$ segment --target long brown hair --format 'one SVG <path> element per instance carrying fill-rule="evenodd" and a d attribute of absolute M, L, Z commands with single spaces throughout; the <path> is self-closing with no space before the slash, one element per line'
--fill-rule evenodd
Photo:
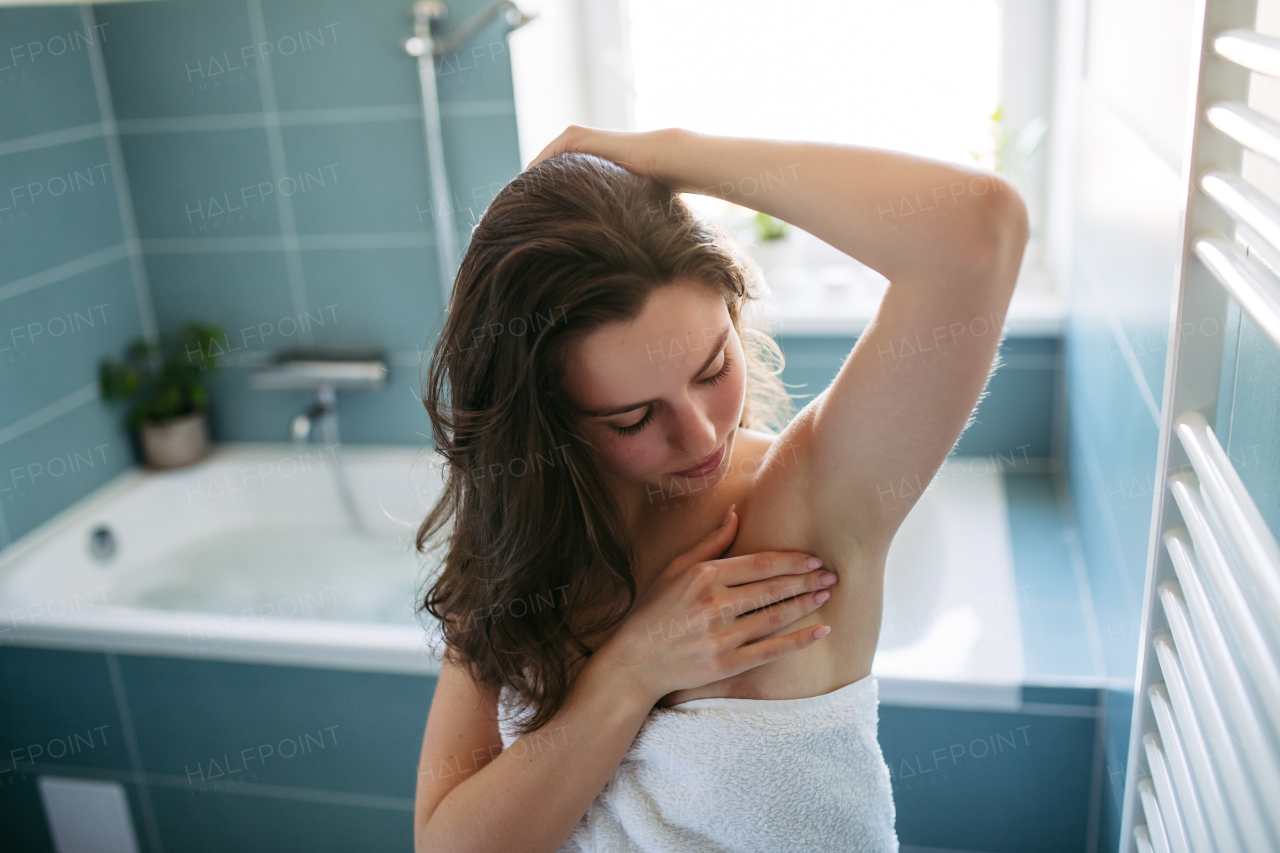
<path fill-rule="evenodd" d="M 667 187 L 593 155 L 570 153 L 550 158 L 520 174 L 497 195 L 474 230 L 456 278 L 444 327 L 436 344 L 423 392 L 436 452 L 443 457 L 444 488 L 416 535 L 418 550 L 445 549 L 441 570 L 424 594 L 420 609 L 439 620 L 450 660 L 467 666 L 477 685 L 514 690 L 525 713 L 517 728 L 522 734 L 545 726 L 562 706 L 578 667 L 591 653 L 584 639 L 617 626 L 634 604 L 636 551 L 618 508 L 577 428 L 578 413 L 562 389 L 563 369 L 573 343 L 601 325 L 634 319 L 653 290 L 685 278 L 722 295 L 746 351 L 748 380 L 741 426 L 778 430 L 791 418 L 790 400 L 779 378 L 782 357 L 775 342 L 743 320 L 743 306 L 759 296 L 760 270 L 726 230 L 695 212 Z"/>

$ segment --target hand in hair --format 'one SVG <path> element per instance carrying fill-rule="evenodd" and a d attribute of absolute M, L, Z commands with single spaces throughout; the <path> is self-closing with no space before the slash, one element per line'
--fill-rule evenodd
<path fill-rule="evenodd" d="M 531 168 L 543 160 L 568 152 L 575 152 L 591 154 L 616 163 L 632 172 L 666 183 L 665 177 L 658 173 L 657 165 L 661 148 L 677 130 L 671 129 L 643 132 L 611 131 L 575 125 L 571 125 L 537 155 L 527 168 Z"/>

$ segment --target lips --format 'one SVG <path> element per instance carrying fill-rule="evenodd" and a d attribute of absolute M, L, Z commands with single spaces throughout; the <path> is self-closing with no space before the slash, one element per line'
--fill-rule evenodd
<path fill-rule="evenodd" d="M 725 451 L 723 444 L 720 449 L 706 460 L 694 467 L 680 472 L 676 472 L 676 475 L 690 478 L 703 476 L 715 470 L 720 464 L 723 458 Z"/>

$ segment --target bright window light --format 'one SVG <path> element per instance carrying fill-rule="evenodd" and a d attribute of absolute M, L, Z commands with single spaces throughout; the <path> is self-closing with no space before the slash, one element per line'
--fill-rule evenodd
<path fill-rule="evenodd" d="M 1000 77 L 1000 17 L 998 0 L 854 0 L 785 4 L 770 0 L 633 0 L 629 4 L 637 131 L 677 126 L 711 134 L 849 143 L 893 149 L 969 165 L 992 148 L 992 114 L 998 105 Z"/>

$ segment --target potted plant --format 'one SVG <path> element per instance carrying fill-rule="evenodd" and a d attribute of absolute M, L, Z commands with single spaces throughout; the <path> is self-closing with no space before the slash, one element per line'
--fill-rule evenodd
<path fill-rule="evenodd" d="M 210 342 L 223 337 L 223 331 L 210 325 L 188 322 L 176 340 L 162 339 L 158 345 L 141 338 L 129 342 L 121 362 L 106 358 L 100 362 L 98 376 L 101 395 L 107 401 L 129 403 L 125 423 L 130 433 L 138 438 L 144 460 L 149 467 L 163 469 L 182 467 L 203 459 L 209 452 L 207 420 L 208 396 L 203 384 L 204 374 L 217 372 L 220 365 L 211 352 Z"/>

